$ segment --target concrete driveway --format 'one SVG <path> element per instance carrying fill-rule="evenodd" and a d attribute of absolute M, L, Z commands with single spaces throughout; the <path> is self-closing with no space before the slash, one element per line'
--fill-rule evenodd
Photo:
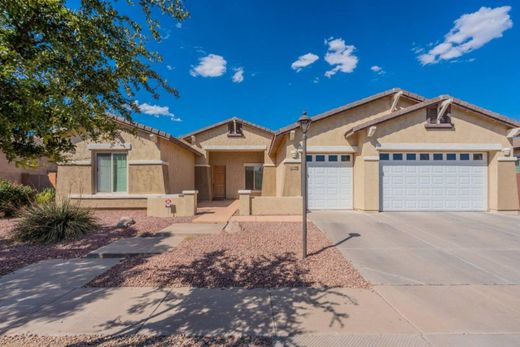
<path fill-rule="evenodd" d="M 396 213 L 364 214 L 351 212 L 320 212 L 311 214 L 311 218 L 355 265 L 369 281 L 375 284 L 410 285 L 417 284 L 445 285 L 466 284 L 520 284 L 520 216 L 508 216 L 483 213 Z"/>
<path fill-rule="evenodd" d="M 520 216 L 479 213 L 392 213 L 367 214 L 352 212 L 315 212 L 310 215 L 311 219 L 374 286 L 374 290 L 405 319 L 411 323 L 433 345 L 475 346 L 520 345 Z"/>

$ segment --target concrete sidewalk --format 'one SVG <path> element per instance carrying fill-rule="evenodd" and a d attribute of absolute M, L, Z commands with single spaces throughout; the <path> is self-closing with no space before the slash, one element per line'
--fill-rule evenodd
<path fill-rule="evenodd" d="M 7 334 L 63 335 L 92 334 L 111 335 L 134 333 L 149 335 L 159 335 L 182 334 L 212 336 L 235 335 L 280 336 L 287 338 L 296 334 L 328 335 L 333 334 L 366 334 L 419 335 L 418 331 L 394 310 L 374 291 L 359 289 L 314 289 L 310 288 L 254 289 L 231 288 L 225 289 L 191 288 L 160 289 L 150 288 L 77 288 L 56 300 L 40 304 L 30 315 L 30 319 L 24 323 L 9 327 Z"/>
<path fill-rule="evenodd" d="M 148 255 L 160 254 L 171 250 L 175 248 L 186 238 L 219 233 L 225 225 L 221 224 L 203 224 L 181 223 L 174 223 L 157 233 L 143 237 L 122 238 L 89 253 L 86 258 L 121 258 L 129 256 Z"/>
<path fill-rule="evenodd" d="M 226 336 L 231 335 L 272 337 L 279 346 L 447 346 L 516 346 L 520 344 L 520 332 L 517 315 L 513 313 L 516 308 L 495 307 L 496 311 L 483 318 L 482 313 L 496 303 L 493 298 L 481 296 L 477 305 L 473 298 L 469 298 L 474 309 L 474 319 L 461 319 L 464 299 L 456 295 L 451 299 L 447 288 L 434 289 L 430 295 L 432 307 L 422 312 L 420 308 L 423 303 L 413 302 L 395 308 L 398 301 L 405 297 L 392 287 L 373 290 L 341 288 L 331 289 L 304 288 L 256 289 L 228 288 L 224 289 L 190 288 L 161 289 L 153 288 L 77 288 L 55 299 L 40 303 L 30 311 L 19 311 L 22 316 L 6 329 L 6 335 L 33 334 L 47 336 L 94 334 L 113 336 L 128 334 L 139 334 L 150 336 L 183 334 L 205 336 Z M 516 290 L 504 289 L 502 295 L 517 297 Z M 443 319 L 446 310 L 450 311 L 451 319 Z M 412 292 L 420 287 L 401 287 Z"/>
<path fill-rule="evenodd" d="M 216 201 L 206 201 L 198 203 L 197 214 L 192 223 L 224 224 L 228 222 L 231 217 L 238 211 L 239 207 L 239 200 L 218 200 Z"/>

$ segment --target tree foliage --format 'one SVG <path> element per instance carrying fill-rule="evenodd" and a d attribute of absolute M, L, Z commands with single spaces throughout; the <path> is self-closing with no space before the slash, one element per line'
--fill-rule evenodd
<path fill-rule="evenodd" d="M 79 136 L 90 139 L 113 138 L 117 135 L 117 124 L 105 114 L 112 113 L 130 120 L 132 109 L 137 110 L 134 100 L 136 91 L 144 89 L 157 99 L 160 88 L 176 96 L 178 91 L 172 87 L 151 68 L 150 64 L 161 60 L 160 55 L 145 48 L 147 42 L 146 29 L 158 41 L 160 26 L 154 14 L 166 15 L 180 21 L 184 20 L 188 15 L 180 0 L 129 0 L 116 3 L 120 6 L 139 6 L 145 15 L 147 24 L 144 29 L 135 19 L 120 13 L 111 1 L 99 0 L 0 0 L 0 148 L 10 161 L 15 160 L 23 164 L 34 162 L 36 158 L 47 157 L 54 161 L 63 160 L 66 153 L 74 150 L 73 138 Z"/>

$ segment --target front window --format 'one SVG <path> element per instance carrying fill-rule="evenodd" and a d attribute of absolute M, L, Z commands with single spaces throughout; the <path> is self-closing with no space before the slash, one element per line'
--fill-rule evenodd
<path fill-rule="evenodd" d="M 250 190 L 260 190 L 263 188 L 262 187 L 263 165 L 249 165 L 245 167 L 245 180 L 246 182 L 245 189 Z"/>
<path fill-rule="evenodd" d="M 98 153 L 97 156 L 96 168 L 97 172 L 97 192 L 102 193 L 127 192 L 127 153 Z"/>

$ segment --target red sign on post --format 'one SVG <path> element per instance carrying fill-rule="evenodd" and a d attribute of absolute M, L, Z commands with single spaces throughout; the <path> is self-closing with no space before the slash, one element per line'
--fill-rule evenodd
<path fill-rule="evenodd" d="M 172 200 L 170 199 L 165 199 L 165 207 L 171 207 L 172 203 Z"/>

